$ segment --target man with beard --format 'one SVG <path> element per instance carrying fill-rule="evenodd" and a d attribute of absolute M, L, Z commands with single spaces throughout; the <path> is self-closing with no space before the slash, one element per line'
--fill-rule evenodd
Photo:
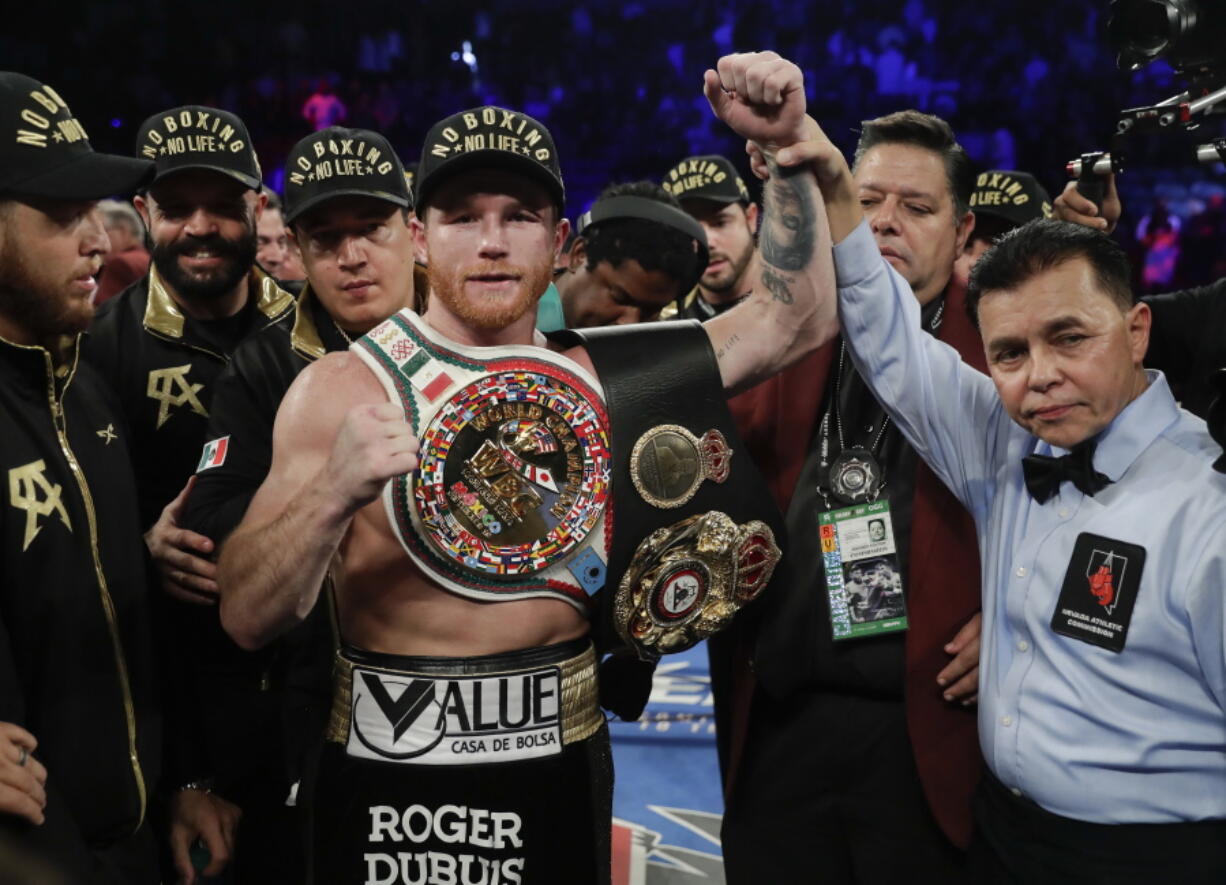
<path fill-rule="evenodd" d="M 214 772 L 197 718 L 202 715 L 200 697 L 211 690 L 199 667 L 213 636 L 222 638 L 214 608 L 197 609 L 215 602 L 202 578 L 175 565 L 181 556 L 211 553 L 211 541 L 176 529 L 173 522 L 199 458 L 215 383 L 240 340 L 291 311 L 294 299 L 254 264 L 257 245 L 256 227 L 264 206 L 259 167 L 245 124 L 228 111 L 187 105 L 150 116 L 139 128 L 136 153 L 154 161 L 156 173 L 151 185 L 134 200 L 153 242 L 150 274 L 99 309 L 84 354 L 118 392 L 129 432 L 143 527 L 166 593 L 154 596 L 154 615 L 169 663 L 166 677 L 177 706 L 168 710 L 168 782 L 179 789 L 171 796 L 172 842 L 179 874 L 191 879 L 186 847 L 200 832 L 213 858 L 212 870 L 229 856 L 230 837 L 238 812 L 232 804 L 206 790 Z"/>
<path fill-rule="evenodd" d="M 386 138 L 368 130 L 332 127 L 298 141 L 288 156 L 285 207 L 291 235 L 300 246 L 309 277 L 293 312 L 241 342 L 216 384 L 206 442 L 182 524 L 221 545 L 240 520 L 271 465 L 274 417 L 287 389 L 299 373 L 326 353 L 341 351 L 387 317 L 412 304 L 414 264 L 410 224 L 411 201 L 407 180 Z M 243 808 L 235 846 L 234 876 L 237 883 L 303 882 L 301 853 L 293 849 L 299 829 L 299 805 L 294 797 L 308 749 L 319 739 L 326 715 L 334 644 L 326 602 L 319 603 L 306 622 L 266 649 L 247 654 L 222 634 L 209 655 L 208 670 L 224 675 L 237 716 L 203 723 L 215 748 L 216 789 Z M 185 557 L 177 566 L 213 586 L 214 566 L 202 557 Z M 363 145 L 364 164 L 346 165 L 338 154 L 344 144 Z M 313 170 L 324 156 L 331 176 L 292 174 L 304 163 Z"/>
<path fill-rule="evenodd" d="M 133 456 L 140 492 L 142 524 L 150 527 L 194 471 L 204 434 L 214 383 L 238 343 L 254 331 L 292 311 L 293 298 L 256 266 L 257 228 L 267 198 L 260 193 L 260 168 L 244 123 L 228 111 L 188 105 L 150 116 L 138 130 L 137 155 L 155 161 L 156 175 L 150 187 L 134 201 L 152 240 L 152 266 L 147 276 L 98 310 L 84 354 L 120 393 L 133 437 Z"/>
<path fill-rule="evenodd" d="M 705 230 L 710 251 L 709 262 L 695 290 L 687 294 L 676 313 L 666 312 L 662 318 L 691 318 L 706 320 L 728 309 L 747 297 L 757 284 L 760 265 L 756 243 L 759 209 L 752 201 L 745 183 L 727 158 L 716 155 L 688 157 L 664 175 L 663 187 L 679 201 L 684 210 L 696 219 Z"/>
<path fill-rule="evenodd" d="M 654 182 L 644 181 L 607 186 L 580 223 L 581 229 L 571 246 L 567 270 L 557 280 L 567 329 L 649 321 L 657 318 L 662 310 L 690 289 L 701 268 L 695 265 L 705 253 L 706 238 L 700 226 L 681 211 L 675 199 Z"/>
<path fill-rule="evenodd" d="M 430 274 L 431 301 L 423 319 L 403 311 L 362 338 L 349 353 L 326 356 L 298 376 L 277 417 L 272 471 L 222 552 L 219 570 L 224 625 L 241 644 L 257 647 L 299 620 L 314 606 L 324 574 L 333 566 L 342 646 L 333 711 L 313 793 L 315 881 L 468 879 L 578 884 L 609 881 L 610 810 L 607 731 L 597 705 L 587 587 L 616 586 L 622 576 L 604 520 L 610 471 L 629 469 L 630 457 L 610 463 L 607 426 L 616 447 L 618 422 L 634 422 L 633 409 L 605 415 L 596 385 L 614 402 L 613 383 L 595 367 L 612 335 L 590 335 L 585 346 L 552 350 L 533 332 L 534 310 L 570 226 L 561 217 L 564 195 L 554 143 L 542 124 L 516 112 L 486 106 L 444 119 L 428 133 L 419 175 L 414 240 Z M 629 342 L 681 333 L 699 338 L 714 387 L 734 390 L 798 357 L 820 317 L 811 309 L 814 290 L 831 285 L 814 179 L 781 174 L 768 185 L 764 233 L 780 298 L 764 296 L 702 327 L 648 325 L 620 331 L 628 362 L 644 358 Z M 804 90 L 799 69 L 765 53 L 727 58 L 706 75 L 706 93 L 717 113 L 742 135 L 774 151 L 803 137 Z M 444 493 L 423 492 L 430 523 L 415 523 L 404 496 L 414 476 L 428 475 L 455 445 L 458 453 Z M 661 383 L 637 409 L 683 412 L 692 404 L 675 395 L 677 364 L 658 348 L 650 361 Z M 618 480 L 618 516 L 631 543 L 636 492 L 654 496 L 660 485 L 644 469 Z M 542 506 L 579 516 L 574 529 L 533 543 Z M 461 513 L 465 522 L 453 545 L 443 540 Z M 436 516 L 428 510 L 442 497 L 457 508 Z M 558 451 L 547 473 L 534 457 Z M 479 540 L 504 534 L 506 550 Z"/>
<path fill-rule="evenodd" d="M 0 428 L 0 646 L 0 834 L 64 872 L 66 882 L 151 885 L 160 881 L 147 812 L 158 777 L 160 722 L 155 710 L 146 606 L 146 576 L 125 422 L 115 395 L 91 367 L 78 361 L 78 343 L 93 313 L 94 278 L 109 247 L 98 199 L 140 187 L 152 171 L 148 162 L 94 153 L 80 123 L 54 89 L 18 73 L 0 73 Z"/>

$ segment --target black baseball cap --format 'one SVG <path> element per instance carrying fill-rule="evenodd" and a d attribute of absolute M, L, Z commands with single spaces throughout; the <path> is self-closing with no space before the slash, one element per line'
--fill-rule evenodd
<path fill-rule="evenodd" d="M 153 161 L 156 169 L 155 182 L 169 175 L 186 170 L 203 169 L 222 173 L 257 191 L 261 184 L 261 171 L 247 127 L 236 115 L 227 111 L 199 105 L 188 105 L 175 108 L 150 116 L 139 128 L 136 144 L 136 155 Z"/>
<path fill-rule="evenodd" d="M 745 183 L 730 160 L 720 155 L 701 155 L 685 158 L 666 173 L 662 182 L 663 188 L 679 200 L 699 199 L 722 203 L 740 202 L 750 204 L 750 195 Z"/>
<path fill-rule="evenodd" d="M 484 106 L 455 114 L 435 124 L 427 134 L 417 171 L 415 202 L 420 212 L 439 183 L 450 175 L 478 167 L 495 167 L 522 174 L 535 180 L 546 188 L 560 212 L 564 209 L 565 193 L 556 147 L 552 136 L 545 126 L 526 114 L 493 106 Z"/>
<path fill-rule="evenodd" d="M 95 200 L 136 190 L 148 181 L 153 172 L 152 164 L 143 160 L 94 152 L 83 127 L 53 88 L 20 73 L 0 71 L 0 194 L 71 200 Z"/>
<path fill-rule="evenodd" d="M 284 193 L 284 215 L 287 225 L 317 204 L 336 197 L 351 195 L 368 196 L 387 201 L 405 208 L 412 208 L 411 192 L 401 161 L 385 137 L 374 131 L 333 126 L 308 135 L 294 145 L 287 160 Z"/>
<path fill-rule="evenodd" d="M 977 177 L 970 201 L 970 207 L 976 216 L 992 216 L 1005 222 L 1011 227 L 1017 227 L 1035 219 L 1052 217 L 1052 207 L 1049 194 L 1033 176 L 1025 172 L 1010 170 L 990 170 L 982 173 Z"/>

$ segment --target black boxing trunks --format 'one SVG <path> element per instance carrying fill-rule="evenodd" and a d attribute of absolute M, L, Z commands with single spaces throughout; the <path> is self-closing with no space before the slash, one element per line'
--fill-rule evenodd
<path fill-rule="evenodd" d="M 378 654 L 343 647 L 337 659 L 333 708 L 309 802 L 312 812 L 312 881 L 318 885 L 512 885 L 544 883 L 604 885 L 609 881 L 612 773 L 607 728 L 596 701 L 595 657 L 590 642 L 582 639 L 556 645 L 474 658 L 407 657 Z"/>

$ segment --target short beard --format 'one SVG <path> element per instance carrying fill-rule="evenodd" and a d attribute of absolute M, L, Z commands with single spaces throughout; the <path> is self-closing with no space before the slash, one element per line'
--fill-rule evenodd
<path fill-rule="evenodd" d="M 154 245 L 151 255 L 152 261 L 159 274 L 177 294 L 188 300 L 210 301 L 220 298 L 233 291 L 240 281 L 251 272 L 258 249 L 258 238 L 253 224 L 248 223 L 243 235 L 234 241 L 215 234 L 204 237 L 188 236 L 182 241 Z M 192 252 L 203 245 L 225 260 L 217 270 L 207 275 L 194 275 L 183 270 L 177 260 L 179 256 Z"/>
<path fill-rule="evenodd" d="M 704 279 L 700 281 L 703 287 L 720 295 L 729 294 L 741 279 L 753 255 L 755 247 L 755 242 L 751 239 L 741 254 L 734 259 L 729 257 L 729 266 L 727 282 L 720 284 L 710 284 Z"/>
<path fill-rule="evenodd" d="M 521 267 L 504 263 L 486 262 L 461 268 L 450 272 L 431 263 L 427 268 L 430 297 L 439 299 L 456 316 L 471 328 L 483 331 L 496 331 L 512 325 L 534 307 L 547 288 L 553 276 L 553 263 L 550 257 L 535 267 Z M 463 295 L 464 280 L 472 274 L 507 273 L 520 275 L 520 288 L 517 298 L 509 303 L 497 302 L 490 304 L 473 303 Z"/>
<path fill-rule="evenodd" d="M 88 328 L 93 315 L 93 305 L 85 298 L 75 300 L 63 293 L 48 292 L 39 288 L 39 284 L 22 255 L 9 238 L 0 238 L 0 312 L 19 324 L 34 340 L 46 344 L 61 335 L 75 334 Z"/>

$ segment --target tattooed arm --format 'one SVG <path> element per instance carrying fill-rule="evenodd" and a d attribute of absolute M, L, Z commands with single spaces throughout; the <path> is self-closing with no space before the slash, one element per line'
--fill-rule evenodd
<path fill-rule="evenodd" d="M 774 162 L 777 152 L 812 139 L 818 127 L 805 113 L 803 78 L 799 68 L 772 52 L 731 55 L 720 59 L 717 71 L 707 71 L 704 88 L 713 109 L 735 132 L 751 142 L 771 171 L 764 190 L 764 216 L 760 234 L 761 284 L 747 300 L 705 324 L 717 356 L 725 389 L 731 394 L 747 388 L 795 362 L 836 334 L 838 328 L 830 234 L 818 179 L 808 165 L 784 169 Z"/>

